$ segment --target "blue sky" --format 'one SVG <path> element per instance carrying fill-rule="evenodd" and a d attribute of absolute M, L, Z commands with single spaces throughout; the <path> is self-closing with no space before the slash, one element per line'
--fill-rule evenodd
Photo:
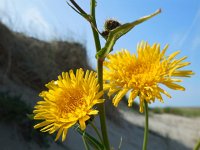
<path fill-rule="evenodd" d="M 182 51 L 179 57 L 188 56 L 187 61 L 191 61 L 191 65 L 186 68 L 194 70 L 195 74 L 192 78 L 184 79 L 182 85 L 186 87 L 186 92 L 168 90 L 173 97 L 174 98 L 169 99 L 165 97 L 165 104 L 156 103 L 151 106 L 200 106 L 200 27 L 200 0 L 194 0 L 188 1 L 178 0 L 174 1 L 170 0 L 153 0 L 149 1 L 143 0 L 97 0 L 97 22 L 99 30 L 103 30 L 103 24 L 106 19 L 111 18 L 117 19 L 122 23 L 130 22 L 145 15 L 149 14 L 160 8 L 162 9 L 162 13 L 154 18 L 138 26 L 125 36 L 120 39 L 114 47 L 114 51 L 120 50 L 121 48 L 125 48 L 131 51 L 132 53 L 135 52 L 137 43 L 142 40 L 147 41 L 151 44 L 155 42 L 160 43 L 162 48 L 166 44 L 170 45 L 167 54 L 169 54 L 177 50 L 181 50 Z M 65 0 L 33 0 L 29 1 L 25 0 L 0 0 L 0 20 L 9 26 L 14 30 L 19 32 L 23 32 L 31 36 L 39 38 L 43 40 L 54 40 L 58 39 L 63 40 L 68 40 L 81 42 L 86 47 L 90 64 L 96 69 L 95 57 L 94 59 L 95 51 L 91 30 L 88 23 L 71 9 L 67 5 Z M 85 10 L 89 12 L 89 0 L 76 0 Z M 104 44 L 104 40 L 102 40 L 102 45 Z"/>

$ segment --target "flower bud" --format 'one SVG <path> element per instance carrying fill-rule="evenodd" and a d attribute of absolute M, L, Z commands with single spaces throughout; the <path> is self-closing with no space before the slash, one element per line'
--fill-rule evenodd
<path fill-rule="evenodd" d="M 116 20 L 110 19 L 109 19 L 105 21 L 104 27 L 105 31 L 107 30 L 109 30 L 107 31 L 112 30 L 122 25 Z"/>
<path fill-rule="evenodd" d="M 106 30 L 102 32 L 101 35 L 106 39 L 107 39 L 109 32 L 110 31 Z"/>

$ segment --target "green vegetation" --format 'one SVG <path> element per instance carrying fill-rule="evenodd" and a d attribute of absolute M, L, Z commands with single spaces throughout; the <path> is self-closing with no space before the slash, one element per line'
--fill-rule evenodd
<path fill-rule="evenodd" d="M 195 146 L 193 150 L 199 150 L 200 148 L 200 139 Z"/>
<path fill-rule="evenodd" d="M 166 107 L 162 108 L 156 107 L 157 108 L 152 108 L 151 111 L 158 114 L 166 113 L 171 114 L 183 116 L 190 117 L 200 117 L 200 107 L 193 107 L 195 108 L 189 107 Z"/>

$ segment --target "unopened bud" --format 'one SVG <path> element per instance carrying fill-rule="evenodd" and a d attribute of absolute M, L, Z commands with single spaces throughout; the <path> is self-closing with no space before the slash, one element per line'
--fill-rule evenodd
<path fill-rule="evenodd" d="M 110 19 L 109 19 L 105 21 L 104 27 L 105 31 L 107 30 L 109 30 L 107 31 L 112 30 L 122 25 L 116 20 Z"/>

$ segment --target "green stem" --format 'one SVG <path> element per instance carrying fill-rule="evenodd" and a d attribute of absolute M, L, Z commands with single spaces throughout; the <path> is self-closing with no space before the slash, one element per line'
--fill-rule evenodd
<path fill-rule="evenodd" d="M 93 128 L 99 138 L 102 143 L 103 143 L 102 137 L 101 136 L 97 128 L 93 123 L 92 121 L 90 124 Z"/>
<path fill-rule="evenodd" d="M 83 133 L 82 138 L 84 144 L 85 150 L 90 150 L 89 146 L 85 139 L 85 133 Z"/>
<path fill-rule="evenodd" d="M 79 127 L 75 127 L 75 129 L 78 133 L 82 135 L 83 138 L 83 135 L 85 139 L 83 140 L 87 140 L 87 142 L 91 143 L 91 145 L 95 146 L 97 150 L 103 150 L 104 146 L 92 136 L 84 131 L 82 131 Z"/>
<path fill-rule="evenodd" d="M 144 133 L 143 146 L 143 150 L 147 150 L 148 136 L 148 102 L 147 104 L 146 100 L 144 100 L 145 108 L 145 129 Z"/>
<path fill-rule="evenodd" d="M 95 27 L 94 27 L 91 25 L 92 30 L 95 43 L 96 48 L 96 52 L 98 52 L 101 48 L 101 46 L 98 33 L 95 29 L 96 28 L 97 28 L 96 22 L 95 7 L 96 4 L 94 3 L 96 3 L 95 0 L 91 0 L 91 4 L 90 7 L 91 5 L 90 11 L 91 9 L 92 23 Z"/>
<path fill-rule="evenodd" d="M 103 102 L 102 104 L 98 105 L 99 111 L 100 120 L 101 128 L 102 135 L 104 143 L 106 150 L 110 150 L 110 146 L 107 133 L 106 119 L 105 114 L 105 107 Z M 100 90 L 103 90 L 103 61 L 99 59 L 98 60 L 98 72 L 97 70 L 98 76 L 98 81 L 100 85 Z"/>
<path fill-rule="evenodd" d="M 100 121 L 101 129 L 103 140 L 106 150 L 110 150 L 110 146 L 108 137 L 107 132 L 106 120 L 105 113 L 105 108 L 104 103 L 98 105 L 99 111 Z M 98 82 L 100 86 L 100 91 L 103 90 L 103 60 L 99 59 L 97 59 L 97 68 L 98 78 Z M 101 50 L 101 46 L 98 33 L 92 25 L 91 27 L 93 32 L 94 42 L 95 40 L 96 52 L 97 52 Z M 90 7 L 91 13 L 93 24 L 96 28 L 98 26 L 96 26 L 95 9 L 96 2 L 95 0 L 91 0 L 91 9 Z"/>

